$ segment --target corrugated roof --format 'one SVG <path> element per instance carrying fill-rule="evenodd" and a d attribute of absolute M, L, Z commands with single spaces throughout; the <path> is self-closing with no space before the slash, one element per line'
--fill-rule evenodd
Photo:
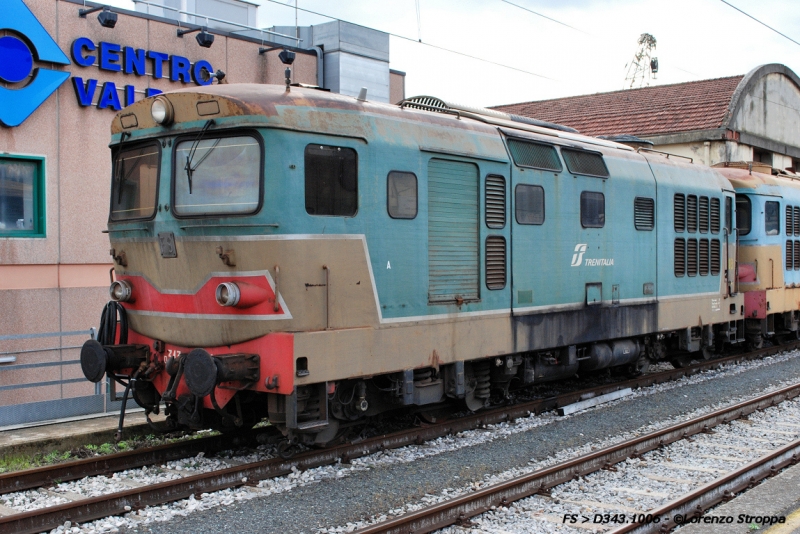
<path fill-rule="evenodd" d="M 497 106 L 492 109 L 574 127 L 583 134 L 592 136 L 626 134 L 641 136 L 656 135 L 717 128 L 721 127 L 735 91 L 745 75 L 730 77 L 596 94 Z"/>

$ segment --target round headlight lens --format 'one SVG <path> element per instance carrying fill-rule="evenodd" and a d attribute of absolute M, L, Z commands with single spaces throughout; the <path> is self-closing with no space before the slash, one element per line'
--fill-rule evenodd
<path fill-rule="evenodd" d="M 119 280 L 112 283 L 109 289 L 109 293 L 112 300 L 118 302 L 127 302 L 131 300 L 132 294 L 132 285 L 128 282 L 123 280 Z"/>
<path fill-rule="evenodd" d="M 157 124 L 166 126 L 172 123 L 173 119 L 173 109 L 171 103 L 166 98 L 158 97 L 153 102 L 151 106 L 151 114 L 153 119 Z"/>

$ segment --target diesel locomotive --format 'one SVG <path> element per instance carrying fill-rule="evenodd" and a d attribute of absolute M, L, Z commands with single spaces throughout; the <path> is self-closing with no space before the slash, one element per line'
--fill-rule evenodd
<path fill-rule="evenodd" d="M 115 272 L 98 339 L 85 342 L 80 361 L 86 378 L 97 383 L 106 375 L 120 382 L 149 413 L 164 405 L 171 427 L 240 429 L 267 418 L 292 443 L 327 444 L 375 415 L 400 408 L 423 410 L 453 402 L 475 411 L 519 388 L 614 366 L 636 374 L 659 359 L 679 365 L 713 355 L 744 341 L 757 345 L 769 337 L 797 335 L 800 288 L 800 190 L 790 178 L 733 169 L 714 170 L 680 158 L 581 135 L 569 128 L 483 109 L 458 106 L 430 97 L 416 97 L 392 106 L 305 87 L 224 84 L 178 91 L 143 99 L 117 113 L 111 128 L 112 177 L 108 229 Z"/>

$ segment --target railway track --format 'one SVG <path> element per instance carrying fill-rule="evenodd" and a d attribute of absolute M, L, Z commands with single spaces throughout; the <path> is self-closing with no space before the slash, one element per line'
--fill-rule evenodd
<path fill-rule="evenodd" d="M 726 364 L 760 358 L 799 347 L 800 341 L 748 353 L 702 362 L 683 368 L 652 373 L 628 380 L 490 410 L 452 420 L 401 431 L 331 448 L 304 452 L 290 459 L 270 459 L 187 476 L 150 485 L 93 497 L 70 495 L 74 500 L 49 507 L 6 515 L 0 518 L 0 532 L 40 532 L 52 529 L 69 521 L 75 524 L 202 494 L 245 485 L 254 485 L 257 481 L 289 474 L 294 470 L 301 470 L 344 462 L 383 450 L 407 446 L 487 425 L 500 423 L 548 411 L 574 403 L 589 395 L 600 395 L 626 388 L 639 388 L 674 380 Z M 230 442 L 225 445 L 225 436 L 185 441 L 181 443 L 105 456 L 12 473 L 0 476 L 0 494 L 51 485 L 56 481 L 62 482 L 134 468 L 230 447 Z"/>
<path fill-rule="evenodd" d="M 741 451 L 747 448 L 723 443 L 714 443 L 713 437 L 698 446 L 687 445 L 694 435 L 715 433 L 713 429 L 800 396 L 800 382 L 773 392 L 569 460 L 395 518 L 360 529 L 357 534 L 390 534 L 431 532 L 449 526 L 471 526 L 470 518 L 496 509 L 506 510 L 518 501 L 537 497 L 546 503 L 527 503 L 519 506 L 523 521 L 542 520 L 566 526 L 593 527 L 616 534 L 669 532 L 673 527 L 690 522 L 711 507 L 800 461 L 800 431 L 759 429 L 795 438 L 751 460 L 744 453 L 737 457 L 698 453 L 697 449 L 708 452 L 723 447 Z M 603 489 L 607 503 L 609 494 L 618 493 L 638 496 L 638 504 L 669 495 L 648 488 L 653 480 L 670 484 L 692 484 L 694 480 L 677 478 L 682 473 L 704 473 L 711 480 L 659 506 L 634 508 L 620 502 L 606 504 L 598 500 L 593 490 Z M 648 474 L 649 463 L 665 459 L 672 476 Z M 698 458 L 713 458 L 720 464 L 741 464 L 733 469 L 698 467 Z M 609 492 L 608 487 L 621 479 L 628 481 L 639 479 L 649 483 L 636 488 L 617 488 Z M 530 511 L 544 508 L 554 502 L 559 515 Z M 599 515 L 583 512 L 587 505 L 603 511 Z M 695 456 L 679 450 L 678 443 L 694 451 Z M 800 429 L 800 419 L 786 426 Z M 569 483 L 580 487 L 562 488 Z M 800 407 L 795 407 L 795 414 L 800 414 Z M 751 451 L 759 448 L 750 445 Z M 624 470 L 624 476 L 616 475 Z M 604 471 L 614 473 L 601 475 Z"/>

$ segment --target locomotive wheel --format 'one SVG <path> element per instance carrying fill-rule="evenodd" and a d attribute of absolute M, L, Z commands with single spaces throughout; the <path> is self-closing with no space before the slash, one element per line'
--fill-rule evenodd
<path fill-rule="evenodd" d="M 764 340 L 761 334 L 756 334 L 748 338 L 747 343 L 749 350 L 758 350 L 764 347 Z"/>
<path fill-rule="evenodd" d="M 693 359 L 692 356 L 687 354 L 688 355 L 684 355 L 673 357 L 670 361 L 671 365 L 675 368 L 682 368 L 690 365 Z"/>
<path fill-rule="evenodd" d="M 297 451 L 296 447 L 287 440 L 284 440 L 279 443 L 277 447 L 277 451 L 279 456 L 284 459 L 290 459 Z"/>

